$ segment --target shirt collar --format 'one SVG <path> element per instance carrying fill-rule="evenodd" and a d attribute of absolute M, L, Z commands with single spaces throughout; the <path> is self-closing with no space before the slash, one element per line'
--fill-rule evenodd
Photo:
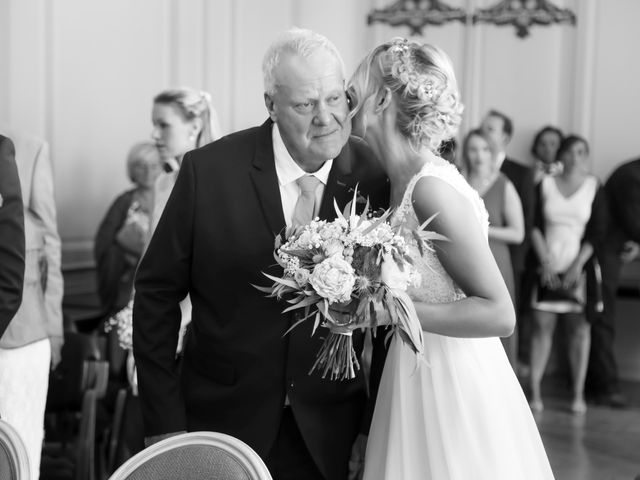
<path fill-rule="evenodd" d="M 293 159 L 287 149 L 282 138 L 276 123 L 274 123 L 272 129 L 273 148 L 276 171 L 280 187 L 296 181 L 299 178 L 308 174 Z M 333 159 L 328 159 L 319 170 L 311 174 L 320 180 L 326 186 L 329 174 L 333 163 Z"/>
<path fill-rule="evenodd" d="M 171 157 L 164 160 L 163 168 L 166 173 L 170 173 L 179 170 L 180 166 L 180 164 L 176 158 L 172 157 Z"/>

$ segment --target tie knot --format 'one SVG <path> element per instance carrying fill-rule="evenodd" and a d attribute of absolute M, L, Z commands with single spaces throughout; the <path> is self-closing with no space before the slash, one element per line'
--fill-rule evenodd
<path fill-rule="evenodd" d="M 298 178 L 296 181 L 298 185 L 301 190 L 302 194 L 307 194 L 314 193 L 321 182 L 318 178 L 312 175 L 305 175 Z"/>

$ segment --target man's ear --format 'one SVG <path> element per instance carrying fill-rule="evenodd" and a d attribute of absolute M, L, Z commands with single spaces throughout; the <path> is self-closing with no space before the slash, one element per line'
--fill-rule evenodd
<path fill-rule="evenodd" d="M 392 98 L 392 93 L 390 89 L 385 86 L 379 90 L 379 91 L 376 95 L 375 103 L 376 101 L 374 112 L 378 114 L 385 110 L 391 102 Z"/>
<path fill-rule="evenodd" d="M 268 112 L 270 117 L 273 122 L 276 122 L 277 116 L 275 110 L 275 104 L 273 98 L 269 94 L 265 92 L 264 95 L 265 106 L 266 106 Z"/>

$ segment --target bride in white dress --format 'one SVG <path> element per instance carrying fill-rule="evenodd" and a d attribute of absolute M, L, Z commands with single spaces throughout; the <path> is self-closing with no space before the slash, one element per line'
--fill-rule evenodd
<path fill-rule="evenodd" d="M 446 54 L 436 47 L 396 39 L 374 49 L 359 66 L 350 85 L 349 94 L 353 103 L 353 133 L 365 139 L 377 154 L 391 181 L 391 203 L 396 209 L 391 221 L 412 230 L 435 213 L 437 218 L 427 227 L 446 236 L 450 241 L 434 244 L 434 251 L 421 256 L 411 236 L 407 236 L 415 263 L 422 275 L 422 287 L 407 291 L 414 303 L 424 334 L 424 358 L 417 362 L 414 351 L 396 334 L 391 341 L 379 388 L 365 456 L 364 480 L 493 480 L 552 479 L 553 475 L 536 425 L 525 397 L 509 363 L 498 337 L 510 335 L 515 325 L 515 315 L 508 291 L 489 248 L 487 239 L 488 219 L 483 202 L 452 165 L 434 154 L 442 140 L 452 137 L 460 122 L 462 108 L 451 63 Z"/>

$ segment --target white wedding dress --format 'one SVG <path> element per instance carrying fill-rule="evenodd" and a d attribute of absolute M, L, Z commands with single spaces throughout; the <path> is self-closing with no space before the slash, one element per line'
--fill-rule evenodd
<path fill-rule="evenodd" d="M 392 338 L 379 389 L 365 457 L 364 480 L 537 480 L 554 479 L 536 424 L 525 397 L 498 338 L 471 339 L 450 337 L 424 332 L 424 358 L 419 361 L 411 348 L 397 335 Z M 481 199 L 452 165 L 429 162 L 408 184 L 402 201 L 391 221 L 414 230 L 419 224 L 411 202 L 413 187 L 422 176 L 435 176 L 449 184 L 468 200 L 486 233 L 488 225 L 487 214 Z M 414 261 L 422 276 L 422 287 L 408 292 L 412 299 L 423 302 L 442 303 L 460 300 L 466 296 L 446 272 L 433 251 L 421 256 L 413 239 L 407 238 Z"/>

